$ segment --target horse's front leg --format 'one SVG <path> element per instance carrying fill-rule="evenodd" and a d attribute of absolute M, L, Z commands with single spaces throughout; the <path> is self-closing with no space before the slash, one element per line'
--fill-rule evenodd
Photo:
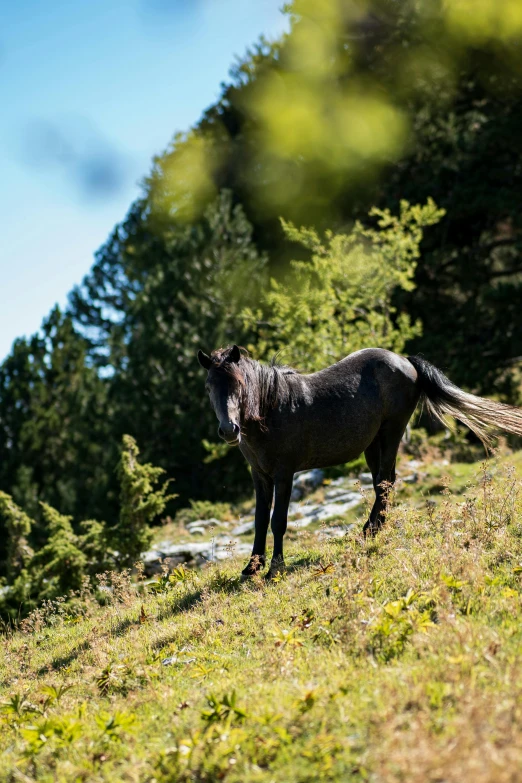
<path fill-rule="evenodd" d="M 252 474 L 256 497 L 255 520 L 255 534 L 252 555 L 248 564 L 242 573 L 242 578 L 245 579 L 254 575 L 265 566 L 265 559 L 266 541 L 274 490 L 274 484 L 271 478 L 252 469 Z"/>
<path fill-rule="evenodd" d="M 269 571 L 267 577 L 272 578 L 285 569 L 285 565 L 283 553 L 283 538 L 287 528 L 288 510 L 292 488 L 293 472 L 283 478 L 276 479 L 275 484 L 275 500 L 271 523 L 271 526 L 274 538 L 274 546 L 272 559 Z"/>

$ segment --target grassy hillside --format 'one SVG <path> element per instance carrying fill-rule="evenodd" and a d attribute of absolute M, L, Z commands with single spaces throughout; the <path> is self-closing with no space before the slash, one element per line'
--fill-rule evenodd
<path fill-rule="evenodd" d="M 503 783 L 518 780 L 522 763 L 522 515 L 521 484 L 514 469 L 493 462 L 477 472 L 478 467 L 437 467 L 435 480 L 405 487 L 395 500 L 386 529 L 373 542 L 363 542 L 356 526 L 341 539 L 323 539 L 309 529 L 292 534 L 288 542 L 288 573 L 279 582 L 238 582 L 240 562 L 232 560 L 196 572 L 180 569 L 151 588 L 120 575 L 101 580 L 107 604 L 101 608 L 86 589 L 74 609 L 55 603 L 32 615 L 19 631 L 7 637 L 0 652 L 2 773 L 8 781 L 209 781 L 280 783 L 327 780 Z M 427 500 L 421 494 L 428 486 L 443 492 Z"/>

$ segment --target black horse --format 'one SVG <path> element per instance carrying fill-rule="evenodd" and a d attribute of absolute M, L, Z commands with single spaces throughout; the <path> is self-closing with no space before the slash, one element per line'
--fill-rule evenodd
<path fill-rule="evenodd" d="M 249 358 L 246 351 L 235 345 L 230 348 L 216 350 L 210 356 L 198 351 L 199 362 L 208 372 L 206 384 L 212 406 L 219 421 L 218 435 L 231 445 L 238 445 L 251 467 L 256 496 L 255 535 L 252 556 L 242 575 L 248 578 L 265 565 L 266 540 L 274 491 L 275 499 L 271 522 L 274 546 L 269 576 L 284 568 L 283 542 L 294 473 L 306 469 L 326 467 L 353 460 L 363 452 L 372 474 L 376 499 L 363 531 L 374 535 L 384 522 L 387 488 L 394 483 L 397 451 L 408 422 L 421 398 L 432 415 L 441 420 L 444 415 L 454 416 L 470 427 L 487 446 L 490 441 L 490 427 L 522 435 L 522 410 L 466 393 L 454 385 L 437 369 L 420 357 L 406 358 L 383 349 L 367 349 L 356 352 L 324 370 L 306 376 L 287 366 L 263 365 Z"/>

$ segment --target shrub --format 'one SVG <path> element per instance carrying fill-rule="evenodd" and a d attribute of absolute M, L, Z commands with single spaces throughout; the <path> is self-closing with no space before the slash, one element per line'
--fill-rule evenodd
<path fill-rule="evenodd" d="M 171 480 L 166 481 L 159 489 L 154 488 L 165 471 L 148 463 L 143 465 L 138 461 L 139 451 L 135 439 L 128 435 L 124 435 L 118 472 L 120 483 L 120 512 L 118 524 L 109 530 L 111 541 L 119 553 L 119 563 L 125 567 L 131 566 L 150 545 L 153 536 L 148 523 L 161 514 L 170 500 L 174 499 L 178 495 L 166 493 Z"/>

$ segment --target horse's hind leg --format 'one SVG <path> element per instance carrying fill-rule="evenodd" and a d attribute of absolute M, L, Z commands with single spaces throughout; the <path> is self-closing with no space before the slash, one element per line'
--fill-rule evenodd
<path fill-rule="evenodd" d="M 366 459 L 372 473 L 373 482 L 376 498 L 369 517 L 363 529 L 364 535 L 375 535 L 383 525 L 385 518 L 388 494 L 396 479 L 396 474 L 395 470 L 397 455 L 401 439 L 409 419 L 409 415 L 406 420 L 389 420 L 383 423 L 377 435 L 365 452 Z"/>

